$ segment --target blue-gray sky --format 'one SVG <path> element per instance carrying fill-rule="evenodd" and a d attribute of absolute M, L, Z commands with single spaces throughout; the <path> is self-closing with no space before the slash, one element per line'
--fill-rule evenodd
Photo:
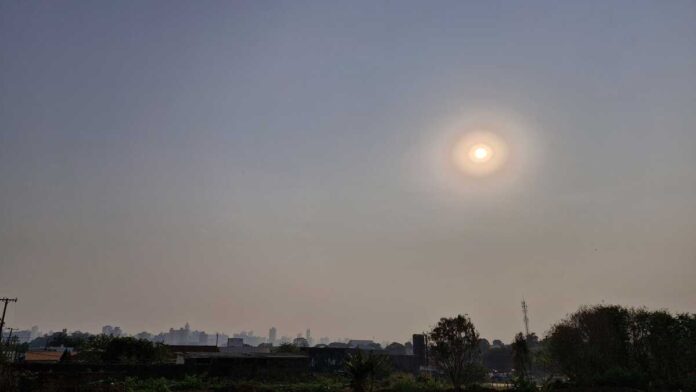
<path fill-rule="evenodd" d="M 405 340 L 446 314 L 469 313 L 484 336 L 509 340 L 522 326 L 519 302 L 524 295 L 530 305 L 531 328 L 539 333 L 579 305 L 604 302 L 695 312 L 696 304 L 696 68 L 696 1 L 522 1 L 345 1 L 220 2 L 212 1 L 1 1 L 0 10 L 0 294 L 20 297 L 9 313 L 9 326 L 98 330 L 103 324 L 116 324 L 131 332 L 163 329 L 189 321 L 193 327 L 228 332 L 251 329 L 263 334 L 273 324 L 289 336 L 310 327 L 317 336 Z M 507 141 L 511 158 L 499 172 L 485 178 L 472 178 L 449 167 L 450 141 L 476 127 L 489 127 Z"/>

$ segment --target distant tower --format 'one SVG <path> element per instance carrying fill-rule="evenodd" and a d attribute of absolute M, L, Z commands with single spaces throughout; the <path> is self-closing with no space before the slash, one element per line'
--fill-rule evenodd
<path fill-rule="evenodd" d="M 305 337 L 307 341 L 309 346 L 313 346 L 313 341 L 311 337 L 311 332 L 309 328 L 306 330 L 306 334 Z"/>
<path fill-rule="evenodd" d="M 271 327 L 269 330 L 269 334 L 268 339 L 269 339 L 269 343 L 274 344 L 275 344 L 277 335 L 277 331 L 275 327 Z"/>
<path fill-rule="evenodd" d="M 528 308 L 525 300 L 523 299 L 521 304 L 523 313 L 523 318 L 525 329 L 525 336 L 529 336 L 529 325 L 528 312 Z"/>

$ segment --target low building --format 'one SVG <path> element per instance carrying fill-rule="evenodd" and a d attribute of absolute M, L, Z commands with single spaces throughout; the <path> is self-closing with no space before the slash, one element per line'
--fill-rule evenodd
<path fill-rule="evenodd" d="M 302 337 L 298 337 L 293 340 L 293 345 L 297 347 L 309 347 L 309 343 L 307 339 Z"/>
<path fill-rule="evenodd" d="M 172 353 L 175 357 L 174 362 L 177 364 L 184 364 L 186 355 L 196 353 L 203 353 L 208 354 L 215 353 L 219 353 L 219 348 L 216 346 L 185 345 L 170 345 L 167 346 Z"/>
<path fill-rule="evenodd" d="M 22 362 L 29 363 L 56 363 L 60 362 L 62 357 L 66 354 L 70 357 L 74 357 L 77 353 L 73 351 L 63 350 L 65 351 L 29 351 L 24 353 L 23 357 L 20 357 Z"/>
<path fill-rule="evenodd" d="M 203 371 L 210 376 L 217 377 L 236 377 L 265 379 L 279 377 L 294 377 L 308 374 L 310 370 L 308 355 L 298 354 L 272 353 L 240 353 L 222 352 L 220 353 L 189 353 L 184 355 L 184 364 L 187 369 L 195 371 Z"/>
<path fill-rule="evenodd" d="M 372 350 L 381 349 L 381 346 L 377 343 L 371 340 L 349 340 L 348 345 L 348 347 L 353 348 L 357 348 L 363 350 Z"/>

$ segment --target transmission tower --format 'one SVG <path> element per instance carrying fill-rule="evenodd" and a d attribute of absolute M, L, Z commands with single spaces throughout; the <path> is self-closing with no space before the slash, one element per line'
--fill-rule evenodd
<path fill-rule="evenodd" d="M 521 303 L 523 315 L 523 319 L 525 328 L 525 336 L 529 336 L 529 327 L 528 308 L 525 300 L 523 299 Z"/>

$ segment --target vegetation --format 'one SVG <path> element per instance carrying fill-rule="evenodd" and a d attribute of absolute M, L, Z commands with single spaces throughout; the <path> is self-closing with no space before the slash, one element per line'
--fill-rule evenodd
<path fill-rule="evenodd" d="M 430 342 L 429 350 L 435 362 L 448 376 L 455 390 L 461 390 L 462 386 L 485 380 L 486 371 L 480 363 L 479 334 L 467 315 L 459 315 L 453 318 L 442 318 L 428 335 Z"/>
<path fill-rule="evenodd" d="M 696 392 L 696 315 L 688 314 L 673 315 L 665 311 L 651 311 L 613 306 L 583 307 L 552 327 L 542 342 L 534 335 L 517 334 L 511 344 L 504 345 L 499 341 L 489 342 L 481 338 L 467 315 L 441 319 L 428 334 L 429 365 L 435 367 L 433 376 L 416 376 L 409 374 L 389 374 L 388 357 L 369 351 L 356 351 L 348 356 L 343 373 L 322 377 L 304 375 L 263 381 L 226 378 L 210 378 L 200 374 L 169 379 L 152 377 L 134 378 L 114 372 L 80 374 L 74 378 L 27 369 L 7 363 L 4 357 L 0 355 L 0 391 L 60 391 L 64 382 L 69 390 L 92 391 L 168 392 L 173 391 L 344 392 L 349 389 L 356 392 L 440 392 L 463 389 L 485 391 L 487 371 L 480 362 L 483 356 L 489 368 L 501 370 L 504 381 L 508 370 L 515 369 L 510 390 L 521 392 L 548 391 L 571 387 L 574 392 L 613 388 L 617 391 L 635 388 L 645 391 L 680 390 Z M 64 353 L 61 362 L 91 363 L 148 365 L 137 369 L 148 369 L 150 364 L 170 362 L 172 358 L 166 346 L 129 337 L 95 336 L 63 331 L 39 338 L 42 345 L 79 347 L 77 358 Z M 288 344 L 275 348 L 274 352 L 299 353 L 299 347 Z M 406 348 L 398 343 L 387 346 L 388 353 L 402 355 Z M 74 389 L 75 384 L 83 381 L 90 384 Z"/>
<path fill-rule="evenodd" d="M 696 390 L 696 315 L 684 315 L 673 316 L 665 311 L 649 311 L 642 309 L 630 309 L 618 306 L 596 306 L 582 308 L 551 328 L 546 339 L 550 355 L 562 373 L 578 384 L 594 386 L 625 386 L 649 389 L 681 389 Z"/>
<path fill-rule="evenodd" d="M 395 392 L 433 392 L 446 391 L 450 388 L 448 385 L 440 380 L 431 377 L 423 376 L 419 376 L 417 377 L 411 374 L 399 373 L 395 373 L 386 379 L 381 389 L 381 390 Z"/>
<path fill-rule="evenodd" d="M 301 352 L 300 348 L 295 345 L 288 343 L 284 343 L 276 347 L 272 348 L 272 352 L 277 353 L 299 353 Z"/>
<path fill-rule="evenodd" d="M 513 361 L 514 365 L 515 377 L 520 380 L 526 380 L 531 366 L 530 354 L 526 339 L 522 333 L 518 333 L 515 337 L 512 346 Z"/>
<path fill-rule="evenodd" d="M 153 343 L 149 341 L 137 339 L 130 337 L 115 337 L 104 335 L 96 335 L 90 337 L 87 343 L 83 345 L 83 350 L 79 352 L 77 360 L 96 363 L 115 363 L 144 364 L 161 363 L 167 361 L 171 355 L 166 346 L 160 343 Z"/>
<path fill-rule="evenodd" d="M 386 356 L 382 355 L 374 355 L 371 351 L 366 354 L 361 350 L 358 350 L 354 353 L 349 355 L 346 361 L 346 372 L 350 379 L 350 386 L 354 392 L 359 392 L 372 391 L 374 388 L 375 380 L 379 377 L 386 375 L 388 371 L 388 360 Z"/>

